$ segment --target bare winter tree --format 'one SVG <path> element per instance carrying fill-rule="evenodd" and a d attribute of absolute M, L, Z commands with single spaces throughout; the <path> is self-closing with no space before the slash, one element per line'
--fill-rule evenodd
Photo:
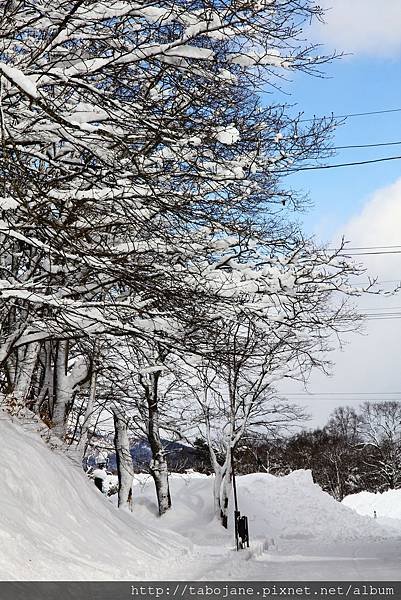
<path fill-rule="evenodd" d="M 369 474 L 369 478 L 375 482 L 377 489 L 382 490 L 399 488 L 401 484 L 401 403 L 396 401 L 385 401 L 381 402 L 367 402 L 362 405 L 360 411 L 360 432 L 364 446 L 363 459 Z"/>
<path fill-rule="evenodd" d="M 245 267 L 248 278 L 238 282 L 235 271 L 229 271 L 227 277 L 231 277 L 231 291 L 236 297 L 236 315 L 218 323 L 214 338 L 210 335 L 207 341 L 213 349 L 208 361 L 190 365 L 188 379 L 199 406 L 199 421 L 204 425 L 201 429 L 209 445 L 212 466 L 215 472 L 215 510 L 223 525 L 227 527 L 229 498 L 231 486 L 232 455 L 245 433 L 260 433 L 264 428 L 277 435 L 277 428 L 301 418 L 300 410 L 277 398 L 273 382 L 287 377 L 304 379 L 312 368 L 328 369 L 323 356 L 330 348 L 329 341 L 332 333 L 355 327 L 358 321 L 357 314 L 348 310 L 342 299 L 337 298 L 338 306 L 334 305 L 332 296 L 351 292 L 343 286 L 343 278 L 350 265 L 333 257 L 327 257 L 316 260 L 316 255 L 300 254 L 298 249 L 297 255 L 278 261 L 270 257 L 266 263 L 262 260 L 252 270 L 249 264 Z M 219 431 L 220 461 L 214 448 L 216 441 L 216 430 Z M 272 285 L 272 277 L 277 277 L 277 285 Z"/>

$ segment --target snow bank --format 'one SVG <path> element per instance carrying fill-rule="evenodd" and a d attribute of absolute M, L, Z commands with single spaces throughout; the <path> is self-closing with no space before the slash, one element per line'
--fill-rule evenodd
<path fill-rule="evenodd" d="M 374 518 L 374 510 L 378 518 L 387 517 L 385 518 L 400 519 L 401 521 L 401 489 L 396 490 L 391 490 L 381 493 L 371 493 L 366 491 L 347 496 L 343 501 L 344 505 L 352 509 L 361 515 L 367 515 Z"/>
<path fill-rule="evenodd" d="M 232 547 L 232 536 L 217 523 L 214 517 L 213 502 L 213 478 L 197 473 L 187 474 L 174 474 L 170 475 L 170 488 L 172 499 L 173 509 L 167 513 L 159 520 L 158 525 L 167 530 L 172 530 L 200 545 L 223 545 L 228 544 Z M 135 510 L 142 522 L 146 522 L 150 525 L 154 524 L 158 511 L 154 484 L 152 478 L 148 475 L 136 475 L 134 478 L 133 495 Z"/>
<path fill-rule="evenodd" d="M 389 531 L 369 518 L 357 514 L 346 506 L 338 502 L 314 483 L 310 471 L 298 470 L 284 477 L 277 477 L 267 474 L 253 474 L 240 477 L 238 488 L 241 513 L 248 515 L 250 532 L 252 535 L 286 539 L 321 539 L 328 543 L 346 540 L 378 539 L 392 535 Z"/>
<path fill-rule="evenodd" d="M 0 447 L 2 462 L 2 476 L 0 498 L 0 579 L 57 580 L 81 579 L 85 580 L 139 579 L 167 577 L 174 568 L 174 558 L 162 570 L 159 559 L 171 551 L 182 562 L 183 550 L 182 540 L 173 534 L 166 540 L 154 529 L 141 525 L 134 516 L 116 510 L 77 466 L 61 454 L 51 451 L 37 433 L 27 432 L 19 425 L 9 421 L 5 414 L 0 414 Z"/>
<path fill-rule="evenodd" d="M 239 508 L 241 513 L 248 516 L 251 539 L 267 540 L 268 544 L 272 539 L 299 540 L 319 539 L 327 543 L 341 542 L 347 540 L 375 540 L 391 537 L 396 534 L 372 519 L 357 514 L 351 509 L 336 501 L 313 482 L 311 472 L 300 470 L 283 477 L 276 477 L 270 474 L 258 473 L 237 477 Z M 171 490 L 174 509 L 162 519 L 163 527 L 169 527 L 199 544 L 209 543 L 220 535 L 220 542 L 224 543 L 224 536 L 216 527 L 213 513 L 212 496 L 213 478 L 197 474 L 185 475 L 174 474 L 170 479 Z M 157 510 L 153 483 L 149 476 L 141 475 L 134 480 L 133 496 L 136 508 L 142 520 L 151 523 Z M 233 525 L 232 518 L 228 525 L 232 531 Z M 232 540 L 231 532 L 227 540 Z"/>

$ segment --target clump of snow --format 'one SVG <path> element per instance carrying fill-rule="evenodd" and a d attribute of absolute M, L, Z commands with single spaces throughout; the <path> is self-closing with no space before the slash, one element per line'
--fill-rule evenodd
<path fill-rule="evenodd" d="M 167 9 L 155 6 L 150 6 L 142 8 L 138 11 L 140 15 L 144 17 L 148 20 L 152 22 L 160 21 L 164 24 L 170 22 L 173 18 L 174 14 L 171 9 Z"/>
<path fill-rule="evenodd" d="M 231 145 L 237 142 L 240 138 L 240 134 L 237 128 L 232 124 L 227 127 L 220 128 L 215 136 L 218 141 L 222 143 L 227 145 Z"/>
<path fill-rule="evenodd" d="M 345 497 L 342 504 L 356 511 L 359 514 L 374 517 L 376 512 L 377 519 L 383 517 L 401 520 L 401 489 L 397 489 L 395 490 L 389 490 L 382 493 L 373 493 L 365 491 Z"/>
<path fill-rule="evenodd" d="M 203 48 L 187 45 L 182 44 L 182 45 L 165 50 L 165 54 L 178 57 L 187 58 L 197 59 L 210 60 L 214 57 L 214 52 L 209 49 Z"/>
<path fill-rule="evenodd" d="M 6 77 L 10 81 L 25 92 L 27 94 L 32 97 L 37 98 L 38 94 L 35 82 L 31 78 L 27 76 L 19 69 L 10 65 L 0 62 L 0 73 L 2 72 Z"/>
<path fill-rule="evenodd" d="M 18 208 L 18 203 L 14 198 L 10 197 L 0 197 L 0 210 L 14 210 Z"/>
<path fill-rule="evenodd" d="M 265 65 L 274 67 L 289 68 L 291 65 L 292 61 L 291 57 L 282 57 L 277 49 L 271 48 L 268 53 L 265 51 L 258 52 L 251 50 L 245 53 L 244 52 L 238 53 L 229 53 L 227 58 L 230 63 L 245 67 L 251 67 L 257 65 Z"/>
<path fill-rule="evenodd" d="M 231 83 L 235 84 L 239 81 L 238 80 L 237 76 L 232 73 L 227 69 L 221 69 L 218 74 L 218 78 Z"/>

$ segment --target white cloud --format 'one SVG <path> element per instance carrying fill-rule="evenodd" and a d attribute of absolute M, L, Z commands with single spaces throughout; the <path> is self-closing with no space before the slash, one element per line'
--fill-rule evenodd
<path fill-rule="evenodd" d="M 313 416 L 312 425 L 323 425 L 334 408 L 340 405 L 351 405 L 356 407 L 364 401 L 371 400 L 401 399 L 401 395 L 394 397 L 381 393 L 401 391 L 401 318 L 396 319 L 370 320 L 365 322 L 363 335 L 351 334 L 343 351 L 335 350 L 330 357 L 334 364 L 333 376 L 329 378 L 319 373 L 313 375 L 308 387 L 309 391 L 317 394 L 311 399 L 304 400 Z M 366 202 L 360 213 L 345 223 L 338 234 L 337 239 L 344 235 L 349 242 L 350 247 L 366 248 L 372 246 L 401 246 L 401 177 L 393 184 L 376 191 Z M 391 290 L 401 279 L 401 254 L 381 254 L 355 257 L 356 261 L 362 261 L 367 270 L 366 276 L 361 275 L 362 283 L 367 281 L 367 276 L 377 276 L 382 283 L 382 289 Z M 361 312 L 372 314 L 395 312 L 401 314 L 401 293 L 392 296 L 364 295 L 358 302 Z M 291 391 L 301 391 L 299 387 L 286 385 L 285 389 Z M 329 396 L 338 392 L 356 394 L 348 396 Z M 355 396 L 362 392 L 367 392 L 374 395 Z"/>
<path fill-rule="evenodd" d="M 352 218 L 342 227 L 340 232 L 349 241 L 351 246 L 401 246 L 401 178 L 392 184 L 375 192 L 367 201 L 359 214 Z M 385 261 L 382 256 L 363 257 L 370 271 L 379 270 L 381 276 L 394 272 L 395 264 L 399 269 L 399 273 L 401 277 L 401 255 L 388 255 Z M 390 262 L 393 257 L 395 263 Z"/>
<path fill-rule="evenodd" d="M 392 56 L 401 54 L 401 0 L 322 0 L 318 3 L 327 11 L 325 18 L 326 24 L 317 26 L 317 33 L 321 42 L 330 44 L 340 51 L 367 54 L 371 56 Z"/>
<path fill-rule="evenodd" d="M 390 185 L 376 191 L 368 200 L 359 214 L 354 217 L 345 225 L 344 230 L 354 237 L 358 241 L 373 242 L 375 238 L 380 235 L 390 239 L 386 240 L 393 242 L 401 239 L 400 222 L 397 218 L 401 219 L 401 178 Z"/>

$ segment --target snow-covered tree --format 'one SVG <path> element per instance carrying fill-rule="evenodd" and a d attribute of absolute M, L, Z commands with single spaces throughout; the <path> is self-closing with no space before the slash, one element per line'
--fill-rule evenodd
<path fill-rule="evenodd" d="M 315 123 L 303 131 L 298 120 L 288 118 L 282 105 L 263 108 L 252 87 L 261 75 L 285 70 L 310 69 L 319 62 L 295 41 L 296 24 L 320 11 L 309 2 L 263 3 L 169 3 L 136 5 L 126 2 L 52 1 L 42 4 L 21 1 L 6 3 L 2 22 L 4 47 L 0 64 L 1 92 L 2 169 L 1 176 L 3 221 L 0 230 L 4 247 L 5 276 L 2 282 L 2 302 L 18 304 L 19 319 L 8 318 L 4 334 L 4 353 L 17 335 L 21 346 L 31 341 L 122 332 L 145 337 L 151 329 L 169 330 L 165 317 L 178 312 L 183 320 L 193 304 L 202 301 L 185 279 L 186 268 L 200 258 L 215 262 L 216 244 L 230 233 L 245 239 L 249 231 L 249 220 L 270 206 L 274 211 L 292 196 L 279 188 L 280 172 L 297 161 L 319 155 L 329 123 Z M 279 220 L 272 216 L 266 219 L 270 231 L 276 230 Z"/>
<path fill-rule="evenodd" d="M 168 507 L 167 467 L 160 443 L 159 410 L 159 364 L 144 348 L 173 354 L 177 365 L 194 355 L 218 373 L 229 394 L 227 460 L 245 429 L 265 423 L 265 407 L 274 379 L 289 375 L 303 378 L 313 366 L 326 367 L 321 353 L 329 349 L 329 335 L 355 323 L 342 298 L 358 293 L 347 282 L 358 271 L 337 252 L 328 253 L 306 240 L 289 220 L 289 208 L 297 207 L 300 198 L 282 184 L 284 175 L 305 161 L 324 155 L 333 125 L 331 118 L 306 123 L 279 104 L 264 105 L 259 92 L 264 86 L 277 85 L 284 73 L 314 70 L 327 59 L 318 57 L 301 40 L 302 25 L 322 12 L 311 0 L 147 2 L 75 0 L 12 0 L 3 6 L 0 72 L 0 212 L 0 370 L 0 379 L 7 403 L 17 411 L 26 405 L 45 418 L 56 434 L 65 440 L 69 415 L 75 415 L 80 452 L 89 439 L 91 415 L 100 407 L 96 398 L 115 364 L 116 339 L 150 362 L 144 367 L 138 360 L 117 365 L 120 378 L 141 384 L 148 413 L 143 415 L 154 455 L 153 471 L 164 509 Z M 117 392 L 99 403 L 114 413 L 119 447 L 126 447 L 126 421 L 119 409 L 129 410 Z M 227 495 L 230 470 L 227 466 L 222 494 Z"/>

